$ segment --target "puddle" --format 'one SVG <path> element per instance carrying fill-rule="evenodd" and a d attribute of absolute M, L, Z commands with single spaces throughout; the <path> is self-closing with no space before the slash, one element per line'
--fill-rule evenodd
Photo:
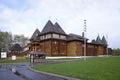
<path fill-rule="evenodd" d="M 12 68 L 11 71 L 16 75 L 23 78 L 25 80 L 33 80 L 20 73 L 14 68 Z"/>

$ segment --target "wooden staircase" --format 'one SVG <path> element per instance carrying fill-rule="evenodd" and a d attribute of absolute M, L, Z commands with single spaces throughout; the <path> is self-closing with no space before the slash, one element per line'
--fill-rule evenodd
<path fill-rule="evenodd" d="M 27 54 L 30 54 L 30 50 L 28 50 L 23 52 L 19 55 L 22 56 L 23 56 Z"/>

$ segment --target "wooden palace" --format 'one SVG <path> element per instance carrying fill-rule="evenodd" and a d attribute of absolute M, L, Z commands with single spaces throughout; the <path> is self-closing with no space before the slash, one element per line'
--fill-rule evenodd
<path fill-rule="evenodd" d="M 74 34 L 66 34 L 59 24 L 57 22 L 54 24 L 49 20 L 46 24 L 41 32 L 37 29 L 36 29 L 31 38 L 30 41 L 29 47 L 29 51 L 27 52 L 41 52 L 45 53 L 46 56 L 83 56 L 84 54 L 84 36 L 82 36 Z M 86 55 L 89 56 L 106 55 L 107 53 L 107 43 L 104 36 L 103 36 L 101 40 L 99 36 L 95 39 L 97 40 L 92 40 L 92 42 L 88 42 L 88 40 L 86 37 L 86 43 L 87 41 L 86 48 Z"/>

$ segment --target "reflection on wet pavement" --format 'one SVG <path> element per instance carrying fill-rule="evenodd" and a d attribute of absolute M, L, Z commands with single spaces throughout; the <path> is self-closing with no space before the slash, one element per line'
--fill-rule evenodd
<path fill-rule="evenodd" d="M 51 76 L 39 73 L 31 71 L 30 69 L 29 71 L 30 64 L 28 63 L 22 63 L 24 64 L 20 63 L 22 64 L 0 64 L 0 80 L 67 80 L 59 77 L 57 77 Z"/>

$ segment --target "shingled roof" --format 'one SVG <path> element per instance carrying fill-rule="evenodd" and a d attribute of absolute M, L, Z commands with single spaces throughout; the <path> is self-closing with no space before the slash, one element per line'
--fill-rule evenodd
<path fill-rule="evenodd" d="M 68 34 L 67 39 L 67 41 L 77 40 L 78 41 L 84 41 L 84 38 L 82 36 L 74 34 Z"/>
<path fill-rule="evenodd" d="M 94 39 L 89 43 L 93 44 L 100 44 L 98 43 L 97 43 L 95 39 Z"/>
<path fill-rule="evenodd" d="M 107 45 L 107 42 L 104 36 L 103 35 L 101 42 L 106 45 Z"/>
<path fill-rule="evenodd" d="M 9 49 L 12 51 L 22 51 L 23 50 L 21 46 L 20 45 L 16 43 L 17 44 L 15 44 Z"/>
<path fill-rule="evenodd" d="M 43 29 L 40 34 L 41 35 L 49 33 L 54 33 L 66 35 L 66 34 L 57 22 L 56 22 L 54 26 L 53 24 L 49 19 L 48 21 Z"/>
<path fill-rule="evenodd" d="M 99 35 L 98 35 L 96 39 L 96 43 L 101 44 L 102 43 Z"/>
<path fill-rule="evenodd" d="M 30 40 L 35 41 L 39 40 L 40 31 L 37 29 L 36 29 L 32 36 Z"/>
<path fill-rule="evenodd" d="M 97 40 L 92 40 L 91 43 L 93 44 L 97 44 L 107 46 L 107 42 L 104 36 L 103 36 L 101 41 L 99 34 L 96 39 Z"/>
<path fill-rule="evenodd" d="M 56 29 L 57 33 L 61 34 L 66 35 L 66 33 L 64 31 L 57 22 L 54 24 L 54 26 Z"/>

